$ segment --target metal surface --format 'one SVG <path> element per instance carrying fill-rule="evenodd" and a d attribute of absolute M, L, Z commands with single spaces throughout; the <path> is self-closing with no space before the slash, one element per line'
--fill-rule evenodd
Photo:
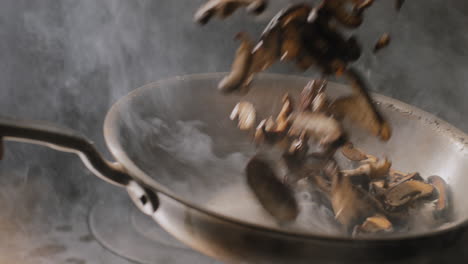
<path fill-rule="evenodd" d="M 152 201 L 151 197 L 141 197 L 149 192 L 157 192 L 160 200 L 156 211 L 152 216 L 161 226 L 181 241 L 205 254 L 227 262 L 268 263 L 306 263 L 312 260 L 328 263 L 343 262 L 358 263 L 380 261 L 401 261 L 418 263 L 434 259 L 443 259 L 448 256 L 462 258 L 464 252 L 448 255 L 466 242 L 466 228 L 467 209 L 463 205 L 466 165 L 465 135 L 456 129 L 424 112 L 389 98 L 378 96 L 379 107 L 394 127 L 394 134 L 388 144 L 382 144 L 358 129 L 352 129 L 351 139 L 358 146 L 370 153 L 392 157 L 394 167 L 404 171 L 415 170 L 426 176 L 438 174 L 448 182 L 454 194 L 455 221 L 441 230 L 433 230 L 429 226 L 388 239 L 353 240 L 338 234 L 328 234 L 319 228 L 312 230 L 302 229 L 288 230 L 268 222 L 259 212 L 259 208 L 252 207 L 254 200 L 247 201 L 236 211 L 224 211 L 233 203 L 232 199 L 219 203 L 220 198 L 233 186 L 237 187 L 238 204 L 246 194 L 242 179 L 242 165 L 253 150 L 248 137 L 238 131 L 228 118 L 228 114 L 239 98 L 223 96 L 213 91 L 222 74 L 212 74 L 180 77 L 148 85 L 136 90 L 116 104 L 109 113 L 105 123 L 105 133 L 110 150 L 131 176 L 147 188 L 130 191 L 144 204 Z M 254 82 L 252 92 L 244 98 L 253 102 L 259 114 L 264 116 L 278 110 L 280 99 L 287 90 L 294 98 L 309 79 L 277 75 L 260 75 Z M 332 84 L 329 88 L 332 96 L 346 93 L 346 87 Z M 141 206 L 146 214 L 151 214 L 151 210 Z M 13 125 L 3 122 L 5 128 Z M 32 135 L 18 133 L 27 138 Z M 9 139 L 17 137 L 8 133 Z"/>

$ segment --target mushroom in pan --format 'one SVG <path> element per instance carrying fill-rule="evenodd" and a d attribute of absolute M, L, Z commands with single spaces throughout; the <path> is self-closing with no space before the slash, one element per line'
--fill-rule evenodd
<path fill-rule="evenodd" d="M 346 77 L 351 80 L 351 84 L 354 94 L 350 96 L 337 99 L 330 107 L 332 112 L 340 118 L 348 118 L 356 123 L 363 128 L 367 130 L 374 135 L 380 137 L 381 140 L 387 141 L 391 136 L 391 129 L 389 124 L 381 115 L 372 101 L 370 95 L 362 77 L 354 70 L 350 68 L 345 73 Z"/>
<path fill-rule="evenodd" d="M 373 53 L 376 53 L 382 49 L 386 47 L 390 44 L 391 39 L 389 34 L 388 33 L 384 33 L 378 40 L 374 46 L 373 51 Z"/>
<path fill-rule="evenodd" d="M 335 218 L 348 230 L 364 219 L 368 215 L 376 214 L 376 209 L 369 201 L 369 200 L 362 196 L 362 193 L 356 190 L 351 183 L 349 178 L 342 175 L 339 170 L 338 166 L 335 161 L 330 161 L 326 167 L 325 172 L 332 181 L 330 197 L 333 210 L 335 214 Z"/>
<path fill-rule="evenodd" d="M 365 175 L 371 180 L 381 179 L 387 176 L 391 166 L 391 163 L 387 158 L 380 160 L 377 162 L 366 163 L 359 166 L 358 168 L 349 170 L 343 170 L 342 172 L 345 177 L 350 177 L 362 175 Z"/>
<path fill-rule="evenodd" d="M 349 142 L 344 145 L 343 145 L 341 149 L 341 153 L 347 158 L 352 161 L 362 161 L 367 159 L 367 155 L 359 149 L 354 147 L 354 145 L 350 142 Z"/>
<path fill-rule="evenodd" d="M 434 217 L 438 219 L 442 219 L 446 217 L 450 217 L 449 213 L 450 207 L 449 199 L 450 197 L 450 191 L 448 186 L 444 179 L 439 176 L 431 176 L 428 178 L 428 182 L 433 185 L 435 189 L 436 189 L 438 194 L 438 198 L 435 203 L 434 210 Z"/>
<path fill-rule="evenodd" d="M 264 209 L 278 221 L 282 223 L 293 221 L 299 213 L 298 205 L 293 193 L 287 186 L 280 181 L 272 163 L 258 156 L 254 156 L 248 163 L 246 169 L 247 183 L 249 187 L 253 192 Z"/>
<path fill-rule="evenodd" d="M 237 50 L 234 61 L 231 67 L 231 72 L 227 76 L 222 79 L 218 85 L 218 89 L 223 92 L 231 92 L 242 88 L 247 86 L 249 81 L 248 79 L 249 75 L 249 71 L 252 63 L 252 55 L 253 43 L 250 38 L 246 33 L 241 32 L 236 35 L 236 39 L 241 41 L 241 44 Z"/>
<path fill-rule="evenodd" d="M 387 190 L 387 191 L 384 195 L 384 199 L 385 203 L 391 207 L 395 208 L 399 208 L 406 205 L 415 200 L 426 197 L 430 197 L 433 193 L 435 189 L 433 185 L 421 181 L 415 180 L 410 180 L 397 185 Z"/>
<path fill-rule="evenodd" d="M 355 227 L 353 232 L 353 236 L 357 236 L 365 234 L 374 234 L 379 233 L 388 232 L 392 231 L 393 227 L 391 222 L 387 219 L 387 217 L 381 214 L 376 214 L 376 215 L 366 218 L 366 220 L 360 225 Z"/>
<path fill-rule="evenodd" d="M 420 175 L 419 173 L 415 172 L 404 175 L 405 174 L 398 174 L 390 170 L 390 172 L 388 180 L 388 188 L 391 188 L 400 184 L 407 181 L 414 180 L 418 181 L 422 181 L 424 180 Z"/>
<path fill-rule="evenodd" d="M 267 5 L 267 0 L 209 0 L 196 11 L 194 18 L 194 20 L 201 24 L 206 24 L 215 15 L 222 19 L 223 19 L 229 16 L 242 6 L 246 6 L 247 12 L 257 14 L 263 12 Z"/>
<path fill-rule="evenodd" d="M 256 114 L 254 106 L 249 102 L 243 101 L 236 104 L 236 105 L 232 112 L 229 119 L 233 120 L 237 118 L 239 119 L 238 125 L 241 130 L 248 130 L 252 128 L 254 126 L 256 118 Z"/>

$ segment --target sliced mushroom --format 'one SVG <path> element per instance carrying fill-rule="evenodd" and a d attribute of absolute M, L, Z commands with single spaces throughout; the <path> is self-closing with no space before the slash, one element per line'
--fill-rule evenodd
<path fill-rule="evenodd" d="M 253 43 L 250 38 L 246 33 L 240 32 L 242 33 L 237 34 L 236 39 L 241 41 L 241 44 L 236 52 L 235 58 L 233 63 L 231 67 L 231 72 L 225 77 L 221 80 L 218 86 L 218 89 L 223 92 L 231 92 L 235 90 L 238 90 L 248 85 L 248 81 L 249 73 L 252 62 L 252 55 Z"/>
<path fill-rule="evenodd" d="M 215 14 L 220 18 L 225 18 L 235 12 L 239 7 L 246 6 L 248 12 L 258 14 L 262 12 L 266 8 L 267 4 L 267 0 L 210 0 L 200 7 L 195 14 L 194 19 L 197 22 L 201 24 L 206 24 Z"/>
<path fill-rule="evenodd" d="M 351 183 L 349 178 L 343 176 L 340 172 L 336 162 L 331 161 L 325 169 L 325 172 L 332 181 L 330 198 L 335 217 L 343 226 L 349 229 L 361 221 L 364 220 L 367 215 L 371 215 L 376 213 L 376 208 L 371 204 L 369 200 L 362 196 L 362 192 L 357 191 Z"/>
<path fill-rule="evenodd" d="M 359 175 L 365 175 L 371 180 L 381 179 L 387 176 L 391 166 L 391 162 L 387 159 L 386 158 L 374 163 L 366 163 L 361 165 L 357 168 L 355 169 L 341 171 L 345 177 L 351 177 Z"/>
<path fill-rule="evenodd" d="M 310 111 L 312 108 L 313 103 L 316 97 L 319 93 L 324 93 L 325 90 L 327 85 L 327 81 L 325 80 L 312 80 L 305 86 L 301 93 L 299 111 L 303 112 L 304 111 Z"/>
<path fill-rule="evenodd" d="M 410 180 L 423 181 L 423 179 L 420 175 L 420 174 L 416 172 L 407 174 L 405 175 L 395 174 L 395 171 L 394 173 L 390 173 L 390 176 L 388 180 L 388 188 L 392 188 L 402 183 Z"/>
<path fill-rule="evenodd" d="M 390 44 L 391 39 L 389 34 L 388 33 L 384 33 L 378 40 L 375 45 L 373 49 L 373 52 L 376 53 L 382 49 L 386 47 Z"/>
<path fill-rule="evenodd" d="M 347 158 L 352 161 L 362 161 L 366 159 L 367 159 L 367 155 L 359 149 L 354 147 L 354 145 L 350 142 L 349 142 L 342 146 L 341 151 L 343 155 Z"/>
<path fill-rule="evenodd" d="M 434 217 L 438 219 L 443 219 L 449 216 L 449 214 L 448 216 L 450 206 L 449 195 L 449 188 L 447 184 L 444 180 L 444 179 L 439 176 L 431 176 L 428 178 L 428 182 L 434 186 L 437 191 L 438 195 L 438 199 L 435 203 L 434 212 Z"/>
<path fill-rule="evenodd" d="M 372 234 L 392 231 L 393 227 L 391 222 L 387 219 L 387 217 L 381 214 L 376 214 L 376 215 L 366 218 L 366 219 L 362 225 L 356 226 L 355 230 L 353 235 L 368 234 Z"/>
<path fill-rule="evenodd" d="M 291 115 L 290 119 L 292 119 L 290 128 L 289 133 L 292 135 L 300 135 L 304 132 L 312 138 L 319 142 L 319 144 L 324 145 L 328 145 L 338 141 L 339 140 L 344 137 L 344 132 L 342 127 L 340 123 L 336 120 L 321 113 L 304 112 Z"/>
<path fill-rule="evenodd" d="M 378 197 L 382 196 L 385 192 L 386 188 L 386 185 L 385 180 L 375 180 L 377 181 L 373 181 L 370 183 L 370 187 L 369 189 L 370 193 L 377 197 Z"/>
<path fill-rule="evenodd" d="M 283 100 L 283 105 L 281 110 L 276 119 L 276 130 L 280 132 L 282 132 L 286 130 L 289 126 L 288 118 L 293 111 L 293 105 L 292 100 L 288 94 L 285 94 L 283 97 L 282 102 Z"/>
<path fill-rule="evenodd" d="M 390 206 L 396 208 L 407 205 L 411 202 L 421 198 L 428 197 L 432 195 L 434 191 L 434 187 L 430 184 L 420 181 L 414 180 L 410 180 L 397 185 L 389 189 L 385 194 L 385 203 Z"/>
<path fill-rule="evenodd" d="M 247 182 L 249 187 L 253 192 L 264 209 L 278 221 L 281 223 L 293 221 L 299 213 L 298 205 L 293 193 L 288 187 L 281 182 L 275 172 L 274 167 L 271 163 L 260 157 L 256 156 L 249 161 L 246 168 Z"/>
<path fill-rule="evenodd" d="M 355 95 L 337 99 L 332 105 L 331 110 L 332 112 L 340 117 L 345 117 L 355 122 L 360 126 L 372 133 L 374 135 L 380 137 L 381 140 L 387 141 L 391 136 L 391 129 L 388 123 L 381 115 L 373 103 L 363 80 L 359 74 L 352 69 L 348 69 L 344 74 L 352 81 L 352 87 Z"/>
<path fill-rule="evenodd" d="M 255 124 L 256 118 L 256 114 L 254 106 L 249 102 L 243 101 L 236 104 L 236 105 L 232 112 L 229 119 L 233 120 L 237 118 L 239 119 L 238 125 L 241 130 L 248 130 L 252 128 Z"/>

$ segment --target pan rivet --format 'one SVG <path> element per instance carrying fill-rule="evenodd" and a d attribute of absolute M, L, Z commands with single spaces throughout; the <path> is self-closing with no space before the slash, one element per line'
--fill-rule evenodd
<path fill-rule="evenodd" d="M 128 193 L 130 197 L 136 206 L 144 213 L 148 215 L 152 215 L 156 210 L 159 204 L 158 197 L 150 191 L 145 189 L 141 185 L 134 181 L 130 181 L 126 187 Z"/>

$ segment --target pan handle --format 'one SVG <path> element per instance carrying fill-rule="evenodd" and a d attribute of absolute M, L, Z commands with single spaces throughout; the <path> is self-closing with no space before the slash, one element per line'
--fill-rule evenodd
<path fill-rule="evenodd" d="M 103 158 L 101 154 L 96 149 L 92 142 L 77 132 L 69 129 L 60 127 L 41 121 L 36 121 L 22 120 L 0 117 L 0 160 L 2 159 L 3 153 L 3 140 L 23 142 L 37 144 L 49 147 L 59 151 L 75 153 L 79 156 L 87 168 L 100 178 L 110 183 L 121 187 L 125 187 L 131 198 L 138 208 L 146 214 L 150 214 L 154 213 L 159 203 L 156 194 L 146 187 L 132 178 L 121 164 L 116 162 L 111 162 Z"/>

